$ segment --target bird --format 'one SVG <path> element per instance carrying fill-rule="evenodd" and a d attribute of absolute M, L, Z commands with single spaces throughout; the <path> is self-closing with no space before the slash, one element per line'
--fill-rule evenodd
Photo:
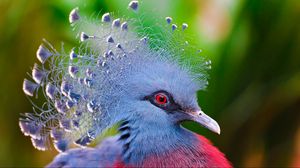
<path fill-rule="evenodd" d="M 50 149 L 51 143 L 59 153 L 46 167 L 232 167 L 231 163 L 222 152 L 204 137 L 188 130 L 180 124 L 185 121 L 193 121 L 220 135 L 220 128 L 217 122 L 202 111 L 197 101 L 197 91 L 206 89 L 208 77 L 207 72 L 211 66 L 211 61 L 206 58 L 191 44 L 186 39 L 184 33 L 188 27 L 187 23 L 182 23 L 181 28 L 174 23 L 171 17 L 165 17 L 166 24 L 159 27 L 163 31 L 159 33 L 151 33 L 141 26 L 142 18 L 139 13 L 139 1 L 131 1 L 127 7 L 134 12 L 137 19 L 126 20 L 122 18 L 113 17 L 110 12 L 103 14 L 101 19 L 96 20 L 89 20 L 80 15 L 79 8 L 73 9 L 69 16 L 69 21 L 79 40 L 79 46 L 73 48 L 67 53 L 62 45 L 62 51 L 58 51 L 46 40 L 39 46 L 36 55 L 41 64 L 33 64 L 31 79 L 24 79 L 23 90 L 30 99 L 33 105 L 33 113 L 24 113 L 19 120 L 19 125 L 24 135 L 29 136 L 34 147 L 43 151 Z M 90 146 L 104 131 L 116 125 L 118 134 L 106 138 L 94 146 Z M 45 101 L 41 105 L 31 99 L 40 99 L 41 94 Z"/>

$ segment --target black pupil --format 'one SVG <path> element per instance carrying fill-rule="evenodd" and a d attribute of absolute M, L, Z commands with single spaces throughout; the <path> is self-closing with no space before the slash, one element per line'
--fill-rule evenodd
<path fill-rule="evenodd" d="M 159 97 L 159 101 L 161 102 L 165 102 L 165 97 L 161 95 Z"/>

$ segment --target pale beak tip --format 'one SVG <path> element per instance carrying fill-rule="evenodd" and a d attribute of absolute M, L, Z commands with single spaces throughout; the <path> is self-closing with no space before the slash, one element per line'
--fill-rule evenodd
<path fill-rule="evenodd" d="M 220 127 L 218 123 L 203 112 L 201 111 L 197 112 L 198 115 L 194 115 L 193 117 L 194 121 L 198 122 L 198 123 L 215 133 L 219 135 L 220 135 L 221 131 Z"/>
<path fill-rule="evenodd" d="M 220 127 L 218 127 L 218 130 L 217 128 L 216 132 L 219 136 L 221 133 Z"/>
<path fill-rule="evenodd" d="M 219 124 L 214 120 L 211 119 L 210 124 L 207 125 L 209 125 L 208 128 L 209 129 L 219 135 L 220 135 L 221 131 Z"/>

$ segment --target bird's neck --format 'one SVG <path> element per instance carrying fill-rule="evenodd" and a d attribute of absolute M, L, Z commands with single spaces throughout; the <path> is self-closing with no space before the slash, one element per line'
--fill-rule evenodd
<path fill-rule="evenodd" d="M 140 167 L 231 167 L 230 162 L 225 158 L 224 154 L 215 147 L 204 137 L 193 133 L 178 125 L 169 125 L 162 123 L 161 124 L 157 123 L 137 124 L 130 122 L 126 122 L 119 127 L 120 130 L 119 141 L 122 146 L 121 163 L 127 166 Z"/>
<path fill-rule="evenodd" d="M 124 162 L 128 164 L 139 165 L 147 158 L 151 158 L 153 159 L 164 155 L 171 151 L 174 151 L 183 149 L 193 151 L 195 151 L 198 146 L 199 141 L 197 136 L 193 133 L 183 128 L 179 125 L 170 125 L 153 123 L 141 124 L 137 124 L 129 122 L 124 123 L 126 124 L 121 125 L 120 130 L 120 140 L 123 146 L 123 150 L 122 155 Z"/>

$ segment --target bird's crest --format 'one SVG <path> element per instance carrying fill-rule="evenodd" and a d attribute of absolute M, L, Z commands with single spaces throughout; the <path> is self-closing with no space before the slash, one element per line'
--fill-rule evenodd
<path fill-rule="evenodd" d="M 86 146 L 107 127 L 114 123 L 114 114 L 110 114 L 106 107 L 110 106 L 114 106 L 118 104 L 118 99 L 115 99 L 115 104 L 109 104 L 104 100 L 114 99 L 115 92 L 123 85 L 122 81 L 127 78 L 131 71 L 138 71 L 137 65 L 145 61 L 150 63 L 152 59 L 180 65 L 181 68 L 189 73 L 202 89 L 206 87 L 207 83 L 207 71 L 210 67 L 210 62 L 200 55 L 200 50 L 198 50 L 186 40 L 184 32 L 189 26 L 185 23 L 178 25 L 174 24 L 171 17 L 165 17 L 165 25 L 156 25 L 146 28 L 142 26 L 141 16 L 137 19 L 127 19 L 115 18 L 109 13 L 105 13 L 102 17 L 95 21 L 90 21 L 79 15 L 79 8 L 74 8 L 69 15 L 69 20 L 80 41 L 80 45 L 67 53 L 63 49 L 60 53 L 49 43 L 45 39 L 43 44 L 39 46 L 36 54 L 40 64 L 35 64 L 32 70 L 31 80 L 25 79 L 23 83 L 23 91 L 32 101 L 34 113 L 25 113 L 20 119 L 19 124 L 22 131 L 26 136 L 30 136 L 33 144 L 38 150 L 47 150 L 52 141 L 57 151 L 65 151 L 72 143 L 82 146 Z M 136 12 L 136 16 L 140 16 L 137 12 L 139 5 L 138 1 L 131 1 L 128 8 Z M 47 100 L 41 105 L 37 105 L 31 97 L 37 98 L 38 94 Z M 152 28 L 158 28 L 160 33 L 151 34 L 148 30 Z M 123 90 L 119 90 L 119 94 Z"/>

